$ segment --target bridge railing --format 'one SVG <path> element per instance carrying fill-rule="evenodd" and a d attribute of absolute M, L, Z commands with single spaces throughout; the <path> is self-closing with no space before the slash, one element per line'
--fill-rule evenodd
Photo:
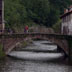
<path fill-rule="evenodd" d="M 72 35 L 68 35 L 56 34 L 52 34 L 44 33 L 40 33 L 32 32 L 34 33 L 30 33 L 20 34 L 2 34 L 1 33 L 0 38 L 4 38 L 2 37 L 7 38 L 23 38 L 29 36 L 30 36 L 43 35 L 47 37 L 48 36 L 49 37 L 53 37 L 63 39 L 72 39 Z"/>

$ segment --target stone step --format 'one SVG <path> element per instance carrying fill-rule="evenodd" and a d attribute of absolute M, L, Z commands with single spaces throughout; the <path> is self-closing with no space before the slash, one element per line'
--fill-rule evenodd
<path fill-rule="evenodd" d="M 21 49 L 15 51 L 23 51 L 34 52 L 44 52 L 47 53 L 45 52 L 49 53 L 47 52 L 52 53 L 58 53 L 57 50 L 52 50 L 54 51 L 50 50 L 44 50 L 40 49 L 42 50 L 36 49 L 28 49 L 24 48 L 26 49 L 23 49 L 19 50 Z"/>
<path fill-rule="evenodd" d="M 41 53 L 31 52 L 19 51 L 13 51 L 7 55 L 9 56 L 21 59 L 32 60 L 43 60 L 44 61 L 49 60 L 52 61 L 50 60 L 60 59 L 64 57 L 64 54 L 62 53 Z"/>

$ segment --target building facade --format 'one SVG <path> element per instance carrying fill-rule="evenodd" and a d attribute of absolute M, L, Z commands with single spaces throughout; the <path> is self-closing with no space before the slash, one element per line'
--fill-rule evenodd
<path fill-rule="evenodd" d="M 0 34 L 4 32 L 4 25 L 5 27 L 4 22 L 4 0 L 0 0 Z"/>
<path fill-rule="evenodd" d="M 61 28 L 61 33 L 67 35 L 72 35 L 72 6 L 70 6 L 69 9 L 67 9 L 65 10 L 63 15 L 61 17 L 62 21 Z"/>

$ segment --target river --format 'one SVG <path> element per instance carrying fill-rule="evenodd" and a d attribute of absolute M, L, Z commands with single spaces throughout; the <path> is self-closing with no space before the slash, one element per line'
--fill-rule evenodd
<path fill-rule="evenodd" d="M 50 45 L 46 44 L 51 42 L 47 41 L 34 41 L 33 44 L 30 45 L 25 48 L 22 48 L 21 51 L 12 51 L 9 55 L 12 57 L 6 57 L 4 60 L 0 60 L 0 72 L 72 72 L 72 66 L 70 66 L 67 64 L 66 63 L 64 59 L 63 60 L 64 54 L 59 52 L 58 54 L 57 50 L 57 46 L 55 45 Z M 47 51 L 51 51 L 52 52 L 47 52 Z"/>

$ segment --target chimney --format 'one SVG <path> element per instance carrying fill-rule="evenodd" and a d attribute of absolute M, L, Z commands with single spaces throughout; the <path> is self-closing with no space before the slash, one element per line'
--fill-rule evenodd
<path fill-rule="evenodd" d="M 69 8 L 69 11 L 72 11 L 72 4 Z"/>
<path fill-rule="evenodd" d="M 68 9 L 64 9 L 64 13 L 67 13 L 68 11 Z"/>

